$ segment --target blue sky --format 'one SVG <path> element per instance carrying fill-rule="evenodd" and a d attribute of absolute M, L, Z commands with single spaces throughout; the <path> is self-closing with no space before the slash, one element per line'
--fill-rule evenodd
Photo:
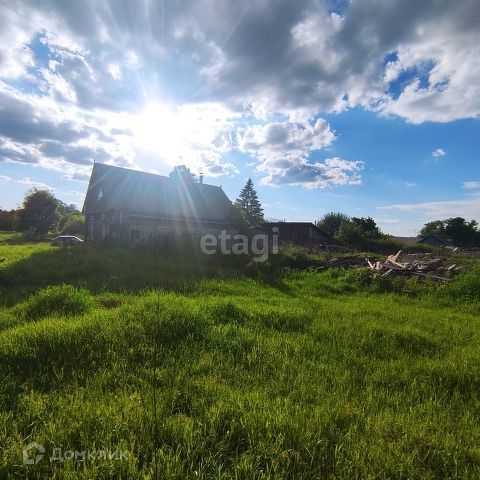
<path fill-rule="evenodd" d="M 480 140 L 480 5 L 474 1 L 412 0 L 385 2 L 378 0 L 349 1 L 290 0 L 193 0 L 182 2 L 162 0 L 140 3 L 101 0 L 86 4 L 53 1 L 37 2 L 23 0 L 5 6 L 0 15 L 0 209 L 19 206 L 26 191 L 34 186 L 52 189 L 64 202 L 82 205 L 93 161 L 166 174 L 177 164 L 186 164 L 196 172 L 204 172 L 206 182 L 221 185 L 233 201 L 248 177 L 253 178 L 268 218 L 314 221 L 328 211 L 342 211 L 355 216 L 373 216 L 386 234 L 415 235 L 426 221 L 457 216 L 480 220 L 480 170 L 478 163 Z"/>

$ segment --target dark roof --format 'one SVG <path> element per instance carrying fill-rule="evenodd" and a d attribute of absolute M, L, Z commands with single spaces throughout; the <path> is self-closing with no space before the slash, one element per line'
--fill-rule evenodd
<path fill-rule="evenodd" d="M 426 242 L 426 240 L 431 238 L 435 240 L 439 243 L 444 245 L 449 246 L 453 245 L 453 240 L 447 237 L 443 238 L 437 235 L 433 234 L 428 234 L 418 240 L 418 243 L 422 243 Z"/>
<path fill-rule="evenodd" d="M 318 226 L 311 222 L 285 222 L 279 221 L 281 222 L 267 222 L 263 225 L 266 226 L 279 226 L 277 227 L 285 226 L 298 227 L 300 228 L 309 226 L 316 230 L 316 231 L 329 238 L 330 238 L 330 235 L 318 227 Z"/>
<path fill-rule="evenodd" d="M 191 183 L 185 184 L 177 180 L 164 176 L 118 167 L 95 163 L 92 172 L 83 210 L 86 215 L 124 209 L 129 210 L 130 214 L 146 215 L 158 217 L 180 218 L 228 223 L 232 221 L 233 207 L 230 201 L 222 189 L 216 186 L 197 183 Z M 102 198 L 98 201 L 98 191 L 102 189 Z"/>

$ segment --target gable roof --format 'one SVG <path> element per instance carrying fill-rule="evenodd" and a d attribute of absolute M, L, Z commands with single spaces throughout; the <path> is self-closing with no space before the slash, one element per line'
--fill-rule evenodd
<path fill-rule="evenodd" d="M 443 238 L 435 234 L 428 234 L 418 240 L 418 243 L 429 243 L 427 242 L 430 238 L 436 241 L 440 244 L 447 246 L 449 246 L 453 245 L 453 240 L 447 237 Z"/>
<path fill-rule="evenodd" d="M 185 184 L 169 177 L 118 167 L 95 163 L 92 172 L 84 204 L 82 211 L 87 215 L 125 209 L 132 214 L 170 218 L 178 218 L 229 223 L 233 218 L 233 206 L 221 187 L 197 183 Z M 97 199 L 101 188 L 102 193 L 101 199 Z"/>

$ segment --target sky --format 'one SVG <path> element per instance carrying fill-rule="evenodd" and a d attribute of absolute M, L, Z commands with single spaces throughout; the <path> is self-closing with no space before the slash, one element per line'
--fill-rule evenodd
<path fill-rule="evenodd" d="M 0 209 L 17 208 L 31 187 L 47 188 L 68 204 L 82 205 L 94 161 L 167 175 L 175 165 L 184 164 L 205 176 L 205 182 L 221 186 L 233 201 L 248 178 L 252 177 L 267 218 L 313 222 L 329 211 L 341 211 L 353 216 L 372 216 L 386 234 L 415 236 L 426 221 L 457 216 L 480 220 L 480 3 L 476 0 L 294 0 L 91 0 L 84 2 L 73 0 L 0 0 Z"/>

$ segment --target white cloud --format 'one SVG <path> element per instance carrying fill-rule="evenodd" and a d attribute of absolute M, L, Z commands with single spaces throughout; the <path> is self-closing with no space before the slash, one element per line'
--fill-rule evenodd
<path fill-rule="evenodd" d="M 478 28 L 478 6 L 475 2 L 391 1 L 387 8 L 382 0 L 349 1 L 339 14 L 328 10 L 324 3 L 310 0 L 265 0 L 257 3 L 246 0 L 194 0 L 184 3 L 152 1 L 137 9 L 123 1 L 111 8 L 107 2 L 92 2 L 81 6 L 76 2 L 20 0 L 4 4 L 0 21 L 0 159 L 34 164 L 64 172 L 66 176 L 87 175 L 93 159 L 125 165 L 153 168 L 182 162 L 211 175 L 235 173 L 237 169 L 223 157 L 236 147 L 255 158 L 266 183 L 303 185 L 309 188 L 360 182 L 361 164 L 354 161 L 333 167 L 327 161 L 314 163 L 310 155 L 329 146 L 336 137 L 326 122 L 316 117 L 323 112 L 338 112 L 358 106 L 387 115 L 398 115 L 414 123 L 429 121 L 443 122 L 480 116 L 480 32 Z M 147 126 L 148 110 L 160 105 L 170 110 L 159 127 L 154 112 Z M 433 157 L 446 155 L 442 149 L 435 150 Z M 27 85 L 24 91 L 14 85 Z M 112 133 L 122 129 L 129 134 Z"/>
<path fill-rule="evenodd" d="M 398 204 L 381 207 L 378 209 L 387 210 L 393 210 L 410 213 L 417 213 L 427 220 L 444 219 L 450 217 L 460 216 L 469 219 L 478 219 L 480 215 L 480 196 L 474 196 L 458 200 L 437 201 L 408 204 Z"/>
<path fill-rule="evenodd" d="M 311 154 L 327 147 L 335 140 L 335 135 L 327 122 L 320 118 L 315 121 L 294 123 L 290 121 L 281 121 L 250 125 L 238 134 L 238 146 L 239 150 L 250 155 L 257 160 L 257 170 L 266 175 L 262 179 L 262 183 L 273 185 L 289 185 L 302 186 L 309 189 L 327 187 L 337 185 L 360 184 L 361 180 L 360 172 L 363 166 L 362 162 L 345 160 L 338 157 L 327 159 L 323 162 L 313 162 L 309 161 Z"/>
<path fill-rule="evenodd" d="M 480 189 L 480 181 L 467 181 L 463 183 L 463 188 L 466 189 Z"/>
<path fill-rule="evenodd" d="M 446 153 L 443 149 L 439 148 L 434 151 L 433 151 L 431 155 L 435 158 L 442 157 L 446 155 Z"/>
<path fill-rule="evenodd" d="M 12 177 L 0 175 L 0 182 L 6 182 L 29 186 L 29 187 L 33 187 L 42 188 L 50 190 L 55 190 L 54 188 L 42 182 L 37 181 L 33 180 L 28 177 L 25 177 L 17 179 L 12 178 Z"/>
<path fill-rule="evenodd" d="M 24 177 L 13 181 L 15 183 L 32 187 L 43 188 L 50 190 L 55 190 L 54 188 L 42 182 L 40 182 L 33 180 L 28 177 Z"/>

